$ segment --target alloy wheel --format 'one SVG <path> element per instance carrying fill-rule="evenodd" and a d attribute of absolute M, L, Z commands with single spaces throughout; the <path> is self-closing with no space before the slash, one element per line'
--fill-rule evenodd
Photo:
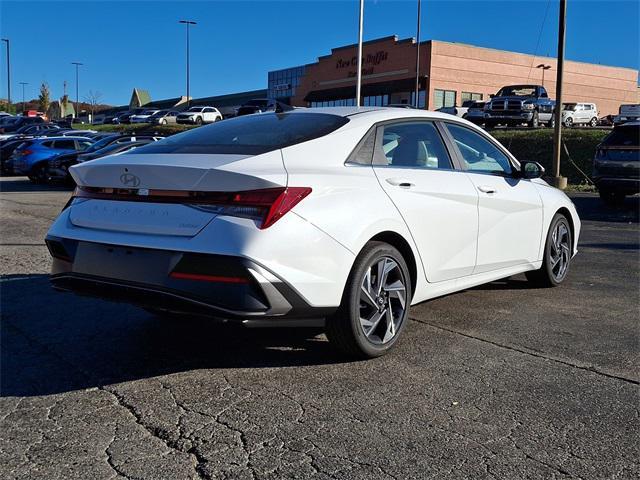
<path fill-rule="evenodd" d="M 403 273 L 397 262 L 390 257 L 385 256 L 374 261 L 367 269 L 361 284 L 360 295 L 360 325 L 364 334 L 368 340 L 375 344 L 381 345 L 386 344 L 394 339 L 405 317 L 405 313 L 407 306 L 407 296 L 406 281 Z"/>
<path fill-rule="evenodd" d="M 560 221 L 556 225 L 552 234 L 549 256 L 550 254 L 550 262 L 551 272 L 555 280 L 559 282 L 563 279 L 566 274 L 569 264 L 571 255 L 570 254 L 570 233 L 568 227 L 564 222 Z"/>

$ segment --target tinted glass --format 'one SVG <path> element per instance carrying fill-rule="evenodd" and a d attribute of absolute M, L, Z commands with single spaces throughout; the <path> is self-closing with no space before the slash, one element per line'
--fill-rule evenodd
<path fill-rule="evenodd" d="M 640 126 L 623 126 L 615 129 L 603 140 L 602 145 L 609 147 L 640 147 Z"/>
<path fill-rule="evenodd" d="M 411 122 L 384 126 L 382 142 L 382 155 L 376 156 L 376 164 L 382 163 L 379 159 L 383 158 L 387 165 L 392 166 L 434 169 L 452 169 L 451 161 L 439 133 L 431 122 Z"/>
<path fill-rule="evenodd" d="M 535 86 L 522 85 L 518 86 L 503 87 L 498 93 L 497 96 L 535 96 L 536 90 Z"/>
<path fill-rule="evenodd" d="M 273 114 L 239 117 L 192 130 L 175 135 L 136 150 L 134 154 L 159 153 L 192 153 L 215 154 L 258 154 L 321 137 L 339 128 L 348 122 L 347 118 L 335 115 L 316 113 L 292 113 Z"/>
<path fill-rule="evenodd" d="M 94 143 L 85 151 L 86 153 L 96 151 L 102 148 L 112 142 L 114 138 L 117 138 L 117 135 L 112 135 L 114 136 L 109 136 L 101 139 L 98 141 Z"/>
<path fill-rule="evenodd" d="M 74 140 L 56 140 L 54 143 L 54 148 L 57 149 L 64 149 L 75 150 L 76 146 Z"/>
<path fill-rule="evenodd" d="M 513 171 L 511 165 L 506 155 L 494 144 L 479 134 L 467 128 L 452 124 L 447 124 L 448 129 L 453 137 L 460 152 L 463 160 L 468 170 L 476 172 L 499 173 L 509 174 Z"/>

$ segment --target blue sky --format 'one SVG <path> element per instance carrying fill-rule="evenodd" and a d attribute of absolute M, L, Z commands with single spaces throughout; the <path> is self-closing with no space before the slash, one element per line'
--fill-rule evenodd
<path fill-rule="evenodd" d="M 48 82 L 54 97 L 61 96 L 64 79 L 69 82 L 69 92 L 75 96 L 75 76 L 72 61 L 84 62 L 80 77 L 80 97 L 90 90 L 102 92 L 102 101 L 113 104 L 127 104 L 133 86 L 149 90 L 154 100 L 184 94 L 184 27 L 176 22 L 181 18 L 192 18 L 198 22 L 191 35 L 191 95 L 197 97 L 266 88 L 267 71 L 312 62 L 332 48 L 357 42 L 357 1 L 189 1 L 153 0 L 133 2 L 121 0 L 48 1 L 0 0 L 0 35 L 11 40 L 12 94 L 14 101 L 21 99 L 20 81 L 28 82 L 26 98 L 34 98 L 42 81 Z M 435 39 L 543 55 L 555 56 L 558 0 L 503 0 L 497 1 L 423 0 L 423 39 Z M 637 0 L 569 0 L 566 56 L 573 60 L 636 68 L 640 66 L 639 30 L 640 4 Z M 364 40 L 395 34 L 402 38 L 415 35 L 416 0 L 366 0 Z M 0 56 L 0 97 L 6 97 L 5 55 L 3 47 Z"/>

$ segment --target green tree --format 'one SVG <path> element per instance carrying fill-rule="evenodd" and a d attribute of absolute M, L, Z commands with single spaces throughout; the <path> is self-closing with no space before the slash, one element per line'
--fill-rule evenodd
<path fill-rule="evenodd" d="M 46 82 L 42 82 L 40 89 L 40 94 L 38 99 L 39 101 L 39 110 L 45 113 L 48 111 L 50 103 L 50 92 L 48 84 Z"/>
<path fill-rule="evenodd" d="M 16 108 L 15 104 L 11 104 L 4 100 L 0 101 L 0 111 L 3 111 L 12 114 L 16 114 Z"/>

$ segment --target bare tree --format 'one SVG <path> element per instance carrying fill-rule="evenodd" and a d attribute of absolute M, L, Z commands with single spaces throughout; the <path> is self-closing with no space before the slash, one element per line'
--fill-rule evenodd
<path fill-rule="evenodd" d="M 92 119 L 93 119 L 96 107 L 100 104 L 100 101 L 102 97 L 102 93 L 98 91 L 94 91 L 90 90 L 84 97 L 84 100 L 90 107 Z"/>

